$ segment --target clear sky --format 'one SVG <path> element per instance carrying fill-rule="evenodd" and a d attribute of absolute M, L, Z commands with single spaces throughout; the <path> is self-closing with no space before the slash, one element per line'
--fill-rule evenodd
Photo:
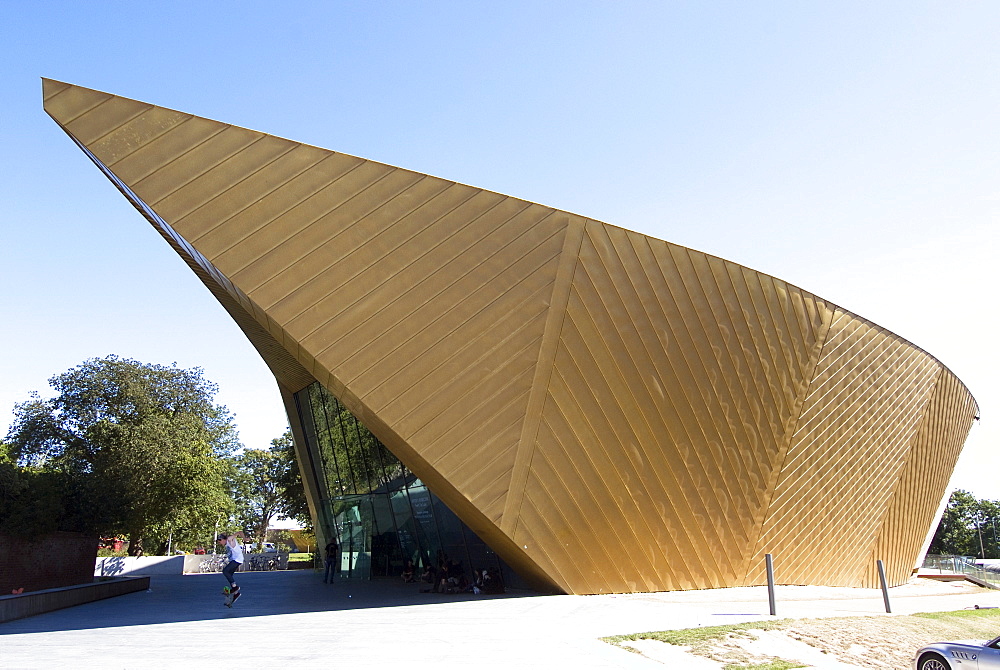
<path fill-rule="evenodd" d="M 35 391 L 48 393 L 47 379 L 89 358 L 113 353 L 147 362 L 202 367 L 235 417 L 246 446 L 266 447 L 287 425 L 273 379 L 239 329 L 180 259 L 42 111 L 40 76 L 58 79 L 543 203 L 727 258 L 801 286 L 903 336 L 937 357 L 964 381 L 980 403 L 983 419 L 974 428 L 952 483 L 984 498 L 999 499 L 1000 386 L 997 248 L 1000 202 L 1000 2 L 630 2 L 546 1 L 194 2 L 150 3 L 0 0 L 0 143 L 4 156 L 0 193 L 0 294 L 5 322 L 0 330 L 0 429 L 9 424 L 13 405 Z"/>

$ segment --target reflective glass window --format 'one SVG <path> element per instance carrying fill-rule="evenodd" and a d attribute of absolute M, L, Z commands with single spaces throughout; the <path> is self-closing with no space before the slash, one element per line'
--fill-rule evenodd
<path fill-rule="evenodd" d="M 327 535 L 337 536 L 341 551 L 340 576 L 346 578 L 399 577 L 407 560 L 412 560 L 421 571 L 428 565 L 438 566 L 445 557 L 470 577 L 473 569 L 498 569 L 510 580 L 512 574 L 495 553 L 467 527 L 348 410 L 320 384 L 315 383 L 295 395 L 299 416 L 321 487 L 321 522 Z"/>

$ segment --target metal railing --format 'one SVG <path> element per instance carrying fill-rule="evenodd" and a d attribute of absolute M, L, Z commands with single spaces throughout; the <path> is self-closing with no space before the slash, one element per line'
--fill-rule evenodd
<path fill-rule="evenodd" d="M 922 570 L 935 570 L 941 573 L 947 573 L 962 574 L 986 586 L 1000 589 L 1000 574 L 982 567 L 974 563 L 975 557 L 952 555 L 926 555 L 922 566 Z"/>

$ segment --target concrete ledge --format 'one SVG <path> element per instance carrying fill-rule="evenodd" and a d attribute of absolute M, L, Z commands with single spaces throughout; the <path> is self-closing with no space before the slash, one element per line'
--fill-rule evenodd
<path fill-rule="evenodd" d="M 185 555 L 174 555 L 176 556 L 101 557 L 96 560 L 94 577 L 115 577 L 129 575 L 153 575 L 182 574 L 188 571 L 186 563 L 189 557 Z M 203 559 L 205 556 L 191 556 L 192 559 Z M 197 564 L 201 561 L 196 561 L 193 573 L 198 571 Z"/>
<path fill-rule="evenodd" d="M 151 578 L 147 577 L 125 577 L 85 584 L 37 591 L 14 595 L 0 596 L 0 623 L 31 616 L 46 612 L 148 589 Z"/>
<path fill-rule="evenodd" d="M 193 573 L 220 572 L 222 567 L 221 562 L 212 567 L 213 559 L 221 560 L 221 556 L 186 554 L 188 555 L 125 557 L 101 557 L 96 559 L 94 577 L 115 577 L 129 575 L 175 575 Z M 251 569 L 250 562 L 277 559 L 279 569 L 283 570 L 287 568 L 288 554 L 284 552 L 275 553 L 248 554 L 241 570 L 245 572 Z"/>

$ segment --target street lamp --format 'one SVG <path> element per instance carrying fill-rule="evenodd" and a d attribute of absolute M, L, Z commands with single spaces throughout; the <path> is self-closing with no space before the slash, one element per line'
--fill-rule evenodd
<path fill-rule="evenodd" d="M 994 533 L 994 553 L 996 554 L 998 550 L 997 535 L 996 521 L 995 517 L 991 517 L 991 523 L 993 527 Z M 994 558 L 998 558 L 995 555 Z"/>
<path fill-rule="evenodd" d="M 979 538 L 981 550 L 981 558 L 985 559 L 985 552 L 983 542 L 981 527 L 980 520 L 981 522 L 981 514 L 977 513 L 974 518 L 976 523 L 977 531 Z"/>

